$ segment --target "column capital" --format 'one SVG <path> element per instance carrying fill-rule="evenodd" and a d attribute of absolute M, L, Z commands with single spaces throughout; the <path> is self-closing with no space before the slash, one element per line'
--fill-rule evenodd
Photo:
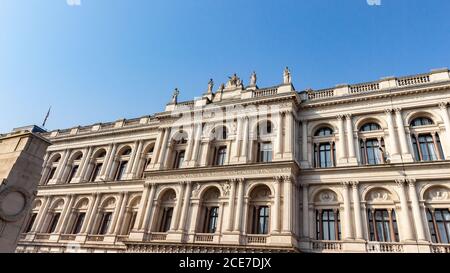
<path fill-rule="evenodd" d="M 273 177 L 274 181 L 274 182 L 279 183 L 283 181 L 283 176 L 275 176 Z"/>
<path fill-rule="evenodd" d="M 231 182 L 237 183 L 244 182 L 245 179 L 243 178 L 231 178 L 230 181 Z"/>
<path fill-rule="evenodd" d="M 352 118 L 352 114 L 350 113 L 346 113 L 345 116 L 346 119 L 348 120 Z"/>
<path fill-rule="evenodd" d="M 401 113 L 402 109 L 403 108 L 397 107 L 395 107 L 394 110 L 396 114 L 397 114 Z"/>
<path fill-rule="evenodd" d="M 384 109 L 384 111 L 387 115 L 391 115 L 393 111 L 393 109 L 391 108 L 388 108 Z"/>
<path fill-rule="evenodd" d="M 407 184 L 408 182 L 409 187 L 415 187 L 416 183 L 417 182 L 415 178 L 409 178 L 407 179 L 406 180 Z"/>
<path fill-rule="evenodd" d="M 344 115 L 343 114 L 339 114 L 335 117 L 339 120 L 343 120 L 344 119 Z"/>
<path fill-rule="evenodd" d="M 291 175 L 284 175 L 286 176 L 282 176 L 284 182 L 287 183 L 291 183 L 295 181 L 294 177 Z"/>
<path fill-rule="evenodd" d="M 309 184 L 306 182 L 301 182 L 299 183 L 300 187 L 304 188 L 308 188 Z"/>
<path fill-rule="evenodd" d="M 352 181 L 341 181 L 341 185 L 345 188 L 350 187 L 348 186 L 352 185 Z"/>
<path fill-rule="evenodd" d="M 403 187 L 404 185 L 407 181 L 407 179 L 403 178 L 397 178 L 399 179 L 395 179 L 396 185 L 397 183 L 398 187 Z"/>
<path fill-rule="evenodd" d="M 352 186 L 353 189 L 357 189 L 358 186 L 360 182 L 355 180 L 353 181 L 349 181 Z"/>
<path fill-rule="evenodd" d="M 447 106 L 449 102 L 443 101 L 444 102 L 440 102 L 439 101 L 438 106 L 441 110 L 447 110 Z"/>

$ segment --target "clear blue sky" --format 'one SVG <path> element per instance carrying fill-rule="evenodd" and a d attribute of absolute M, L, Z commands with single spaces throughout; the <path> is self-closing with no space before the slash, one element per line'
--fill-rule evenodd
<path fill-rule="evenodd" d="M 288 66 L 292 69 L 294 86 L 298 89 L 330 87 L 342 83 L 352 83 L 374 80 L 384 76 L 415 74 L 450 65 L 450 0 L 381 0 L 381 6 L 369 6 L 366 0 L 316 0 L 312 1 L 286 0 L 82 0 L 79 6 L 68 5 L 66 0 L 0 0 L 0 132 L 7 132 L 14 127 L 41 123 L 49 106 L 53 107 L 47 126 L 48 130 L 142 116 L 163 110 L 176 86 L 181 90 L 180 100 L 189 100 L 205 91 L 210 77 L 218 84 L 226 81 L 227 76 L 235 72 L 247 83 L 251 71 L 257 70 L 259 86 L 272 86 L 281 82 L 283 67 Z"/>

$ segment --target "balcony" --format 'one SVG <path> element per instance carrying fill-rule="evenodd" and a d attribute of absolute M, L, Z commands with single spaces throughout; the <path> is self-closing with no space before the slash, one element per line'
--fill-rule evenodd
<path fill-rule="evenodd" d="M 402 253 L 403 251 L 403 245 L 400 243 L 396 243 L 378 242 L 368 242 L 366 246 L 366 248 L 367 252 L 372 253 Z"/>
<path fill-rule="evenodd" d="M 196 234 L 195 237 L 195 242 L 210 243 L 214 242 L 214 234 Z"/>
<path fill-rule="evenodd" d="M 342 250 L 342 241 L 333 241 L 317 240 L 313 240 L 312 243 L 312 250 L 315 252 L 341 252 Z"/>
<path fill-rule="evenodd" d="M 267 241 L 268 235 L 247 235 L 247 244 L 258 245 L 262 245 L 267 244 Z"/>
<path fill-rule="evenodd" d="M 431 253 L 450 253 L 450 244 L 432 244 L 431 247 Z"/>
<path fill-rule="evenodd" d="M 166 241 L 167 239 L 167 233 L 153 232 L 150 235 L 150 241 Z"/>

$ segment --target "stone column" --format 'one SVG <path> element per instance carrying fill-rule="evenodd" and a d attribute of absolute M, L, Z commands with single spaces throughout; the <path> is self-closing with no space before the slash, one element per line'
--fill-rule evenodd
<path fill-rule="evenodd" d="M 277 127 L 276 144 L 275 158 L 280 158 L 282 157 L 283 149 L 283 112 L 280 111 L 277 116 Z"/>
<path fill-rule="evenodd" d="M 281 195 L 281 189 L 282 177 L 274 177 L 274 205 L 272 211 L 272 217 L 273 217 L 272 221 L 272 225 L 271 229 L 272 233 L 276 233 L 280 232 L 280 222 L 281 198 L 280 193 Z"/>
<path fill-rule="evenodd" d="M 404 185 L 406 181 L 405 179 L 397 179 L 396 182 L 398 186 L 400 203 L 401 207 L 401 224 L 399 227 L 404 241 L 412 241 L 413 239 L 413 235 L 411 227 L 410 217 L 409 212 L 409 208 L 405 191 L 405 185 Z"/>
<path fill-rule="evenodd" d="M 342 163 L 346 163 L 346 158 L 347 158 L 345 146 L 345 134 L 344 123 L 344 119 L 343 115 L 339 115 L 337 116 L 338 122 L 339 137 L 337 153 L 338 157 L 338 162 Z"/>
<path fill-rule="evenodd" d="M 226 231 L 230 232 L 231 231 L 233 230 L 233 223 L 235 208 L 236 188 L 236 179 L 230 179 L 230 181 L 229 181 L 231 189 L 230 188 L 229 202 L 229 206 L 228 225 Z"/>
<path fill-rule="evenodd" d="M 180 225 L 179 223 L 178 230 L 179 232 L 183 232 L 186 231 L 186 223 L 187 221 L 190 204 L 190 201 L 192 189 L 192 183 L 189 181 L 186 182 L 186 187 L 183 204 L 183 208 L 181 214 Z"/>
<path fill-rule="evenodd" d="M 110 226 L 109 227 L 107 231 L 107 234 L 111 234 L 115 231 L 115 227 L 117 223 L 117 221 L 119 217 L 119 213 L 121 208 L 123 204 L 124 198 L 125 193 L 121 193 L 117 202 L 116 201 L 116 206 L 114 210 L 113 215 Z"/>
<path fill-rule="evenodd" d="M 135 144 L 131 154 L 129 164 L 128 164 L 126 172 L 128 176 L 128 178 L 132 179 L 135 177 L 136 177 L 137 168 L 141 160 L 141 155 L 143 143 L 143 141 L 135 141 Z"/>
<path fill-rule="evenodd" d="M 303 237 L 309 239 L 310 236 L 309 231 L 309 213 L 308 188 L 308 184 L 304 183 L 301 184 L 303 191 L 302 209 L 302 213 L 303 219 L 302 224 L 303 230 L 302 228 L 303 233 Z"/>
<path fill-rule="evenodd" d="M 114 143 L 111 150 L 110 151 L 110 155 L 107 162 L 106 163 L 106 168 L 105 175 L 104 179 L 106 180 L 110 179 L 112 175 L 111 172 L 113 171 L 113 167 L 116 157 L 116 152 L 118 145 L 117 143 Z"/>
<path fill-rule="evenodd" d="M 244 118 L 243 131 L 242 149 L 241 156 L 245 159 L 243 160 L 247 161 L 248 155 L 248 151 L 249 133 L 249 118 L 247 117 Z"/>
<path fill-rule="evenodd" d="M 243 119 L 242 117 L 238 117 L 237 120 L 236 137 L 233 155 L 232 161 L 235 162 L 239 161 L 240 152 L 241 150 L 242 132 Z"/>
<path fill-rule="evenodd" d="M 153 207 L 154 200 L 156 192 L 156 187 L 157 187 L 155 183 L 151 183 L 150 185 L 149 183 L 150 189 L 150 190 L 146 203 L 143 204 L 145 209 L 146 210 L 142 212 L 142 214 L 144 218 L 142 225 L 143 226 L 138 229 L 142 229 L 144 232 L 148 232 L 150 227 L 151 222 L 151 218 Z"/>
<path fill-rule="evenodd" d="M 416 180 L 414 179 L 409 179 L 407 180 L 409 187 L 409 195 L 411 202 L 412 209 L 414 222 L 417 234 L 417 240 L 420 241 L 426 241 L 425 229 L 423 224 L 420 207 L 418 198 L 415 185 Z"/>
<path fill-rule="evenodd" d="M 110 144 L 106 155 L 104 161 L 102 169 L 101 167 L 100 176 L 103 177 L 104 177 L 107 172 L 108 167 L 108 163 L 110 158 L 112 154 L 112 150 L 114 145 L 112 144 Z"/>
<path fill-rule="evenodd" d="M 177 197 L 176 205 L 174 211 L 173 216 L 170 227 L 170 231 L 177 231 L 179 223 L 180 213 L 182 209 L 182 202 L 184 194 L 185 188 L 185 182 L 180 182 L 179 185 L 180 191 Z"/>
<path fill-rule="evenodd" d="M 307 122 L 306 120 L 302 120 L 302 161 L 307 162 L 309 161 L 308 154 L 308 135 L 307 126 Z"/>
<path fill-rule="evenodd" d="M 351 208 L 349 190 L 349 182 L 344 182 L 342 183 L 343 187 L 343 191 L 344 207 L 344 240 L 349 240 L 353 239 L 352 234 L 351 213 Z"/>
<path fill-rule="evenodd" d="M 283 177 L 284 194 L 283 201 L 283 232 L 288 233 L 289 233 L 293 232 L 292 225 L 294 216 L 292 212 L 293 211 L 292 207 L 292 203 L 294 202 L 292 191 L 293 185 L 292 177 L 288 176 Z"/>
<path fill-rule="evenodd" d="M 407 140 L 404 126 L 403 122 L 402 113 L 400 108 L 396 108 L 395 111 L 396 123 L 400 144 L 401 152 L 404 157 L 411 157 L 411 159 L 412 159 L 407 142 Z"/>
<path fill-rule="evenodd" d="M 190 223 L 189 232 L 190 233 L 192 234 L 196 232 L 196 228 L 198 220 L 197 218 L 200 206 L 199 202 L 200 201 L 196 200 L 192 202 L 192 212 L 191 219 Z"/>
<path fill-rule="evenodd" d="M 236 214 L 234 231 L 239 232 L 241 232 L 242 228 L 242 219 L 244 200 L 244 179 L 238 179 L 238 188 L 239 188 L 238 192 L 237 209 Z"/>
<path fill-rule="evenodd" d="M 91 202 L 88 211 L 87 216 L 84 223 L 83 222 L 82 232 L 80 233 L 91 233 L 93 228 L 95 217 L 96 219 L 97 209 L 99 204 L 101 200 L 101 196 L 99 193 L 95 193 Z"/>
<path fill-rule="evenodd" d="M 38 214 L 38 216 L 32 228 L 32 231 L 38 233 L 40 233 L 46 217 L 48 210 L 49 206 L 50 206 L 52 198 L 51 196 L 46 196 L 45 199 L 44 203 L 43 203 L 41 208 Z"/>
<path fill-rule="evenodd" d="M 159 168 L 163 168 L 165 166 L 165 162 L 168 143 L 170 135 L 170 129 L 168 128 L 164 130 L 166 131 L 165 132 L 158 159 L 157 164 L 155 167 L 161 169 Z"/>
<path fill-rule="evenodd" d="M 193 150 L 192 155 L 190 160 L 192 161 L 191 166 L 196 166 L 198 163 L 198 157 L 200 146 L 201 137 L 202 133 L 202 124 L 197 124 L 195 128 L 196 128 L 195 135 Z"/>
<path fill-rule="evenodd" d="M 150 183 L 146 182 L 144 184 L 144 188 L 139 205 L 138 212 L 136 216 L 136 220 L 134 226 L 131 230 L 142 230 L 143 227 L 144 217 L 147 210 L 149 196 L 151 185 Z"/>
<path fill-rule="evenodd" d="M 441 137 L 441 143 L 443 147 L 445 154 L 445 159 L 449 160 L 450 158 L 450 141 L 442 141 L 445 139 L 450 140 L 450 120 L 449 113 L 447 107 L 447 102 L 443 102 L 439 104 L 439 106 L 441 113 L 442 118 L 444 122 L 445 128 L 445 137 Z"/>
<path fill-rule="evenodd" d="M 86 153 L 83 154 L 84 157 L 83 158 L 82 162 L 81 162 L 79 171 L 77 172 L 77 176 L 79 179 L 79 181 L 83 182 L 85 179 L 85 174 L 89 166 L 91 156 L 93 151 L 93 147 L 91 146 L 89 146 Z"/>
<path fill-rule="evenodd" d="M 192 154 L 195 138 L 195 125 L 191 125 L 189 132 L 190 130 L 190 132 L 186 149 L 184 164 L 187 166 L 189 166 L 189 162 L 192 156 Z"/>
<path fill-rule="evenodd" d="M 354 209 L 355 221 L 356 239 L 359 240 L 363 240 L 364 238 L 363 232 L 363 228 L 361 212 L 361 208 L 359 192 L 358 186 L 359 182 L 357 181 L 353 181 L 352 184 L 353 204 Z"/>
<path fill-rule="evenodd" d="M 62 229 L 65 227 L 69 217 L 70 217 L 71 211 L 74 201 L 74 195 L 70 195 L 68 199 L 69 200 L 66 200 L 65 206 L 61 214 L 61 216 L 56 227 L 55 232 L 56 233 L 61 233 Z"/>
<path fill-rule="evenodd" d="M 293 114 L 291 111 L 287 111 L 285 115 L 285 127 L 284 152 L 288 158 L 294 158 L 293 143 L 295 136 L 294 138 L 293 122 L 294 124 Z"/>
<path fill-rule="evenodd" d="M 65 172 L 66 170 L 68 161 L 70 156 L 71 150 L 66 150 L 66 151 L 63 158 L 60 163 L 58 173 L 56 177 L 56 183 L 62 183 L 62 178 L 63 180 Z"/>
<path fill-rule="evenodd" d="M 356 156 L 354 139 L 353 130 L 352 116 L 350 114 L 346 114 L 347 133 L 348 149 L 349 152 L 348 157 L 349 162 L 356 163 Z"/>
<path fill-rule="evenodd" d="M 388 126 L 389 135 L 390 149 L 389 154 L 390 152 L 391 157 L 398 156 L 399 153 L 397 140 L 394 126 L 393 121 L 392 113 L 392 109 L 386 109 L 385 111 L 386 115 L 386 119 Z"/>
<path fill-rule="evenodd" d="M 152 159 L 150 169 L 154 168 L 154 166 L 157 162 L 158 160 L 161 147 L 162 140 L 164 137 L 164 129 L 163 129 L 159 131 L 158 136 L 155 143 Z"/>
<path fill-rule="evenodd" d="M 123 199 L 121 207 L 119 211 L 119 212 L 116 223 L 115 224 L 113 234 L 118 235 L 119 235 L 120 231 L 124 221 L 124 217 L 126 212 L 129 195 L 128 191 L 123 194 Z"/>

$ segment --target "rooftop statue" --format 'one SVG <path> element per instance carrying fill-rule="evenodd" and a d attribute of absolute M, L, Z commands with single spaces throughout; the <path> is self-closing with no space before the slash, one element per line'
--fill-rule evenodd
<path fill-rule="evenodd" d="M 291 75 L 290 71 L 288 67 L 286 67 L 283 74 L 283 83 L 286 84 L 291 84 Z"/>
<path fill-rule="evenodd" d="M 250 86 L 256 86 L 257 78 L 256 72 L 254 71 L 251 75 L 250 82 Z"/>

